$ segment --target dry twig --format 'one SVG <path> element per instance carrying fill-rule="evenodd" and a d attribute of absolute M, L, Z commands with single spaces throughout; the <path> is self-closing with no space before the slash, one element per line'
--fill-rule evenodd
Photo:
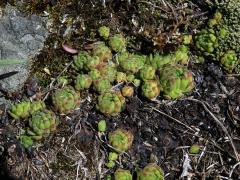
<path fill-rule="evenodd" d="M 229 174 L 229 179 L 231 179 L 231 177 L 236 167 L 240 165 L 240 162 L 239 162 L 235 164 L 232 168 Z"/>
<path fill-rule="evenodd" d="M 53 79 L 49 85 L 49 89 L 47 91 L 45 96 L 43 100 L 44 102 L 46 100 L 51 90 L 52 91 L 54 88 L 53 84 L 54 86 L 54 84 L 65 71 L 67 71 L 67 70 L 71 65 L 73 62 L 72 60 L 71 62 L 67 64 L 63 70 L 61 71 L 57 77 Z"/>
<path fill-rule="evenodd" d="M 195 102 L 196 102 L 202 105 L 203 107 L 210 115 L 214 120 L 222 129 L 229 139 L 234 152 L 235 157 L 238 163 L 239 161 L 239 156 L 235 146 L 232 138 L 227 129 L 219 119 L 209 110 L 205 102 L 201 101 L 197 99 L 188 98 L 185 100 L 189 100 Z"/>
<path fill-rule="evenodd" d="M 194 132 L 196 131 L 190 127 L 179 120 L 161 111 L 151 106 L 150 106 L 153 110 L 169 118 L 170 119 L 171 119 L 175 122 L 181 125 Z"/>

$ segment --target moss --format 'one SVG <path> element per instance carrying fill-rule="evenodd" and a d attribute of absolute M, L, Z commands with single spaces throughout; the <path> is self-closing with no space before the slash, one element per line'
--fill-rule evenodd
<path fill-rule="evenodd" d="M 230 49 L 234 51 L 238 54 L 240 54 L 240 25 L 239 21 L 240 17 L 240 0 L 225 0 L 219 1 L 221 0 L 216 0 L 216 5 L 218 8 L 218 12 L 215 13 L 214 18 L 215 18 L 219 19 L 219 23 L 217 25 L 215 29 L 218 31 L 222 30 L 220 29 L 225 29 L 226 33 L 227 31 L 225 38 L 220 38 L 218 51 L 221 52 L 225 52 Z M 219 17 L 222 16 L 221 18 Z"/>
<path fill-rule="evenodd" d="M 126 97 L 132 97 L 134 93 L 134 91 L 133 87 L 129 86 L 124 86 L 121 91 L 123 96 Z"/>
<path fill-rule="evenodd" d="M 107 79 L 102 79 L 94 81 L 93 86 L 94 90 L 99 93 L 101 94 L 110 90 L 112 86 L 111 85 L 110 81 Z"/>

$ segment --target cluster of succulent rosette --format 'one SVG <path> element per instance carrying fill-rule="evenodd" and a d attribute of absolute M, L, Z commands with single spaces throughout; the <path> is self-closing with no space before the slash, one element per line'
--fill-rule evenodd
<path fill-rule="evenodd" d="M 37 101 L 31 102 L 29 100 L 27 101 L 23 101 L 19 103 L 13 104 L 9 112 L 10 115 L 15 119 L 23 119 L 27 118 L 31 115 L 40 110 L 44 109 L 46 107 L 45 103 L 41 101 Z"/>
<path fill-rule="evenodd" d="M 118 129 L 109 133 L 108 137 L 110 146 L 111 146 L 112 150 L 113 151 L 109 153 L 108 157 L 108 161 L 105 165 L 109 168 L 113 168 L 115 165 L 115 161 L 118 160 L 119 155 L 127 151 L 131 148 L 133 141 L 134 136 L 133 135 L 130 131 L 123 129 Z M 149 164 L 145 166 L 143 170 L 138 170 L 137 175 L 137 180 L 164 180 L 164 173 L 163 171 L 157 164 L 153 163 L 149 163 Z M 132 175 L 129 170 L 125 170 L 120 168 L 115 171 L 114 175 L 114 179 L 117 180 L 132 180 Z"/>
<path fill-rule="evenodd" d="M 124 129 L 120 129 L 120 128 L 114 131 L 109 133 L 108 137 L 109 141 L 110 146 L 111 144 L 112 152 L 110 152 L 108 157 L 108 161 L 106 164 L 106 165 L 108 168 L 112 168 L 115 166 L 115 162 L 118 158 L 119 154 L 121 154 L 127 151 L 131 148 L 133 141 L 134 136 L 133 135 L 131 132 Z"/>
<path fill-rule="evenodd" d="M 31 102 L 30 100 L 26 100 L 15 104 L 10 108 L 9 113 L 14 119 L 19 120 L 28 120 L 28 125 L 19 136 L 19 139 L 23 147 L 27 148 L 33 145 L 33 143 L 41 140 L 49 136 L 51 132 L 55 131 L 59 122 L 57 117 L 54 112 L 48 109 L 43 101 L 35 101 Z M 80 103 L 80 93 L 74 90 L 74 88 L 70 86 L 66 86 L 53 92 L 52 97 L 51 95 L 53 109 L 57 112 L 62 113 L 68 113 L 79 107 Z"/>
<path fill-rule="evenodd" d="M 115 116 L 125 108 L 125 99 L 133 96 L 136 91 L 134 90 L 139 87 L 142 96 L 149 100 L 153 100 L 159 96 L 162 91 L 164 96 L 170 99 L 176 99 L 191 91 L 194 86 L 194 82 L 192 74 L 186 67 L 189 60 L 189 50 L 187 45 L 191 42 L 191 36 L 184 35 L 183 44 L 174 52 L 166 54 L 160 54 L 156 53 L 149 56 L 130 52 L 127 51 L 127 40 L 120 34 L 111 35 L 110 29 L 105 26 L 99 28 L 98 32 L 102 39 L 102 41 L 94 43 L 88 51 L 81 51 L 74 58 L 72 66 L 78 74 L 75 80 L 75 88 L 77 91 L 90 89 L 94 90 L 99 97 L 96 106 L 99 111 L 106 115 Z M 118 87 L 117 90 L 113 87 Z"/>
<path fill-rule="evenodd" d="M 24 101 L 12 106 L 9 113 L 14 119 L 27 119 L 28 123 L 23 133 L 19 136 L 19 140 L 25 148 L 32 146 L 34 142 L 39 141 L 49 136 L 51 132 L 55 131 L 59 122 L 58 117 L 55 113 L 64 114 L 70 113 L 80 107 L 81 99 L 80 95 L 81 91 L 92 90 L 97 96 L 96 109 L 107 116 L 116 116 L 125 108 L 126 98 L 130 98 L 140 90 L 140 95 L 149 100 L 155 100 L 160 94 L 169 99 L 176 99 L 191 91 L 194 87 L 194 81 L 192 73 L 186 68 L 189 60 L 189 52 L 188 45 L 191 40 L 191 36 L 184 36 L 183 41 L 183 45 L 179 46 L 176 51 L 166 54 L 155 53 L 148 56 L 146 55 L 133 53 L 127 51 L 127 41 L 121 34 L 111 35 L 109 28 L 105 27 L 101 27 L 98 34 L 102 37 L 103 41 L 92 44 L 91 50 L 79 52 L 73 59 L 72 68 L 76 75 L 72 81 L 66 76 L 62 76 L 57 79 L 57 84 L 60 88 L 53 91 L 49 99 L 52 105 L 48 109 L 43 101 Z M 111 150 L 108 156 L 108 160 L 105 165 L 109 168 L 113 168 L 120 155 L 129 150 L 132 145 L 134 136 L 130 131 L 120 128 L 108 134 L 109 143 Z M 149 164 L 142 170 L 138 172 L 138 180 L 158 179 L 160 180 L 164 179 L 164 174 L 161 168 L 155 164 Z M 131 180 L 132 176 L 129 170 L 118 169 L 114 175 L 116 180 L 128 179 Z M 105 133 L 106 129 L 106 120 L 101 120 L 98 124 L 98 129 L 100 134 Z M 231 63 L 225 62 L 229 57 L 234 61 L 234 53 L 230 52 L 221 60 L 230 67 Z"/>
<path fill-rule="evenodd" d="M 115 116 L 123 110 L 126 102 L 126 98 L 131 98 L 137 91 L 138 87 L 141 91 L 141 95 L 147 99 L 152 100 L 156 98 L 162 93 L 166 98 L 173 99 L 179 98 L 194 88 L 194 82 L 192 74 L 186 67 L 189 59 L 188 55 L 189 51 L 187 45 L 191 40 L 191 36 L 184 36 L 182 45 L 174 52 L 166 54 L 160 54 L 156 53 L 148 56 L 127 51 L 127 40 L 120 34 L 111 35 L 109 27 L 99 27 L 98 31 L 103 41 L 96 42 L 90 46 L 90 50 L 86 51 L 80 51 L 73 59 L 72 68 L 77 74 L 73 81 L 69 80 L 66 75 L 59 77 L 57 82 L 60 89 L 56 89 L 51 95 L 52 109 L 56 112 L 62 114 L 70 113 L 81 105 L 80 91 L 91 89 L 96 92 L 97 97 L 96 109 L 108 116 Z M 14 119 L 29 119 L 29 126 L 25 132 L 20 138 L 25 147 L 28 147 L 32 140 L 39 140 L 47 136 L 56 129 L 58 120 L 52 111 L 47 110 L 46 105 L 41 101 L 32 102 L 28 101 L 24 101 L 17 104 L 13 105 L 9 113 Z M 233 62 L 235 58 L 234 53 L 229 52 L 221 60 L 229 67 L 233 65 L 225 60 L 231 58 Z M 128 146 L 126 143 L 125 147 L 119 146 L 118 147 L 111 134 L 110 141 L 114 147 L 120 151 L 125 151 Z M 127 135 L 129 133 L 123 132 L 116 137 Z M 124 140 L 131 138 L 131 136 Z"/>
<path fill-rule="evenodd" d="M 15 104 L 10 108 L 9 113 L 13 118 L 17 120 L 21 120 L 28 119 L 29 128 L 28 126 L 24 133 L 19 136 L 20 141 L 25 148 L 27 148 L 32 145 L 35 140 L 40 140 L 45 137 L 49 136 L 50 132 L 51 132 L 55 130 L 57 125 L 58 125 L 58 120 L 55 115 L 52 111 L 46 110 L 46 106 L 44 102 L 40 101 L 36 101 L 30 102 L 30 100 L 26 101 L 23 101 L 19 103 Z"/>
<path fill-rule="evenodd" d="M 91 89 L 96 92 L 97 96 L 96 109 L 107 116 L 115 116 L 123 110 L 126 102 L 126 98 L 131 98 L 137 90 L 138 87 L 143 97 L 150 100 L 154 100 L 161 94 L 168 99 L 176 99 L 182 97 L 186 93 L 191 92 L 194 87 L 194 80 L 192 72 L 187 67 L 189 60 L 189 50 L 188 46 L 192 40 L 192 36 L 186 35 L 182 37 L 182 44 L 175 51 L 166 54 L 154 53 L 150 55 L 144 55 L 127 51 L 127 41 L 122 34 L 118 34 L 112 35 L 108 27 L 103 26 L 98 29 L 99 35 L 103 40 L 92 44 L 91 50 L 81 51 L 74 57 L 72 67 L 77 73 L 72 86 L 70 86 L 67 77 L 63 76 L 58 79 L 58 85 L 62 86 L 51 94 L 52 109 L 57 113 L 63 114 L 70 113 L 81 105 L 80 91 Z M 220 12 L 216 12 L 213 18 L 208 21 L 208 29 L 203 29 L 196 35 L 194 39 L 196 47 L 203 55 L 214 59 L 218 59 L 225 70 L 231 73 L 234 72 L 239 65 L 239 47 L 228 49 L 223 48 L 223 42 L 228 42 L 230 37 L 230 30 L 225 28 L 226 20 Z M 28 100 L 13 104 L 8 113 L 16 120 L 27 120 L 28 124 L 24 132 L 19 136 L 19 140 L 25 148 L 32 146 L 35 141 L 38 141 L 49 136 L 51 132 L 55 131 L 59 122 L 56 114 L 52 111 L 48 109 L 43 101 L 33 101 Z M 108 134 L 109 144 L 112 150 L 109 154 L 106 166 L 110 168 L 114 167 L 119 155 L 129 150 L 132 145 L 134 136 L 130 131 L 120 128 Z M 164 172 L 158 165 L 151 163 L 137 173 L 137 180 L 164 180 Z M 117 180 L 132 180 L 132 175 L 129 170 L 117 169 L 113 176 Z M 99 132 L 104 133 L 106 129 L 106 122 L 102 119 L 98 124 L 98 128 Z M 196 146 L 192 146 L 191 153 L 197 153 L 200 149 Z"/>
<path fill-rule="evenodd" d="M 153 163 L 149 163 L 149 164 L 145 166 L 143 170 L 140 170 L 137 174 L 137 180 L 164 180 L 164 173 L 163 171 L 157 164 Z M 114 179 L 117 180 L 131 180 L 133 179 L 132 175 L 129 170 L 120 169 L 120 168 L 116 170 L 114 174 Z"/>
<path fill-rule="evenodd" d="M 195 38 L 195 44 L 197 48 L 200 52 L 200 56 L 207 57 L 220 62 L 220 64 L 226 72 L 231 73 L 235 72 L 238 73 L 240 72 L 240 42 L 239 44 L 240 38 L 240 26 L 238 18 L 240 18 L 239 7 L 240 9 L 240 2 L 228 1 L 224 1 L 216 4 L 219 6 L 219 11 L 215 12 L 213 18 L 208 20 L 208 28 L 203 29 L 199 32 L 197 34 Z M 223 15 L 220 11 L 224 12 Z M 233 9 L 237 9 L 234 12 Z"/>

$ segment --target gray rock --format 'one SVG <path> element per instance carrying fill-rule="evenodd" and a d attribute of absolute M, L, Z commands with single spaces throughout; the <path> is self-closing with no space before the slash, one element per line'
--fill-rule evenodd
<path fill-rule="evenodd" d="M 13 71 L 19 71 L 19 73 L 8 78 L 0 80 L 0 85 L 3 90 L 10 92 L 15 92 L 21 88 L 28 77 L 29 73 L 31 58 L 35 56 L 43 46 L 44 42 L 48 35 L 48 32 L 45 26 L 47 19 L 36 15 L 27 16 L 22 13 L 12 6 L 8 5 L 2 10 L 3 14 L 0 18 L 0 75 L 6 73 Z M 5 102 L 0 100 L 0 104 Z"/>

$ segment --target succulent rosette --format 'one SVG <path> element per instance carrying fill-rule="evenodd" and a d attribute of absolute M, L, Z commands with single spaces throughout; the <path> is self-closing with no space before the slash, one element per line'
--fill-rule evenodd
<path fill-rule="evenodd" d="M 133 139 L 134 137 L 132 133 L 131 132 L 124 129 L 118 129 L 112 132 L 110 132 L 108 137 L 109 139 L 109 143 L 116 151 L 122 153 L 120 152 L 124 152 L 128 150 L 129 150 L 132 145 Z"/>
<path fill-rule="evenodd" d="M 116 161 L 118 158 L 119 154 L 116 152 L 110 152 L 108 156 L 108 160 L 111 161 Z"/>
<path fill-rule="evenodd" d="M 135 78 L 136 77 L 132 74 L 128 74 L 130 75 L 126 75 L 128 76 L 126 77 L 128 82 L 133 82 Z"/>
<path fill-rule="evenodd" d="M 200 146 L 198 144 L 194 144 L 190 146 L 189 153 L 192 154 L 199 154 L 200 150 Z"/>
<path fill-rule="evenodd" d="M 44 102 L 42 101 L 33 101 L 31 104 L 30 114 L 32 115 L 33 114 L 38 111 L 46 108 L 46 106 Z"/>
<path fill-rule="evenodd" d="M 126 73 L 121 72 L 117 72 L 116 75 L 116 81 L 117 83 L 126 82 L 127 81 L 127 77 Z"/>
<path fill-rule="evenodd" d="M 110 34 L 110 28 L 105 26 L 101 26 L 98 30 L 99 36 L 100 36 L 104 39 L 108 39 L 108 38 Z"/>
<path fill-rule="evenodd" d="M 107 79 L 100 79 L 95 81 L 94 80 L 93 86 L 94 90 L 101 94 L 102 93 L 109 91 L 111 88 L 112 87 L 110 81 Z"/>
<path fill-rule="evenodd" d="M 112 53 L 109 47 L 107 47 L 103 42 L 100 42 L 96 43 L 92 53 L 93 53 L 93 56 L 95 56 L 99 57 L 100 62 L 106 62 L 112 58 Z"/>
<path fill-rule="evenodd" d="M 220 60 L 221 64 L 225 70 L 229 72 L 230 73 L 232 73 L 239 63 L 239 61 L 237 57 L 237 53 L 236 55 L 235 51 L 230 50 L 228 51 L 224 54 Z"/>
<path fill-rule="evenodd" d="M 137 87 L 139 87 L 141 84 L 141 80 L 139 79 L 134 79 L 132 83 Z"/>
<path fill-rule="evenodd" d="M 125 105 L 125 98 L 120 94 L 122 93 L 114 92 L 106 92 L 102 94 L 98 97 L 98 102 L 96 106 L 99 111 L 106 115 L 115 116 L 120 112 L 122 111 Z"/>
<path fill-rule="evenodd" d="M 124 37 L 120 34 L 117 34 L 109 38 L 109 45 L 113 51 L 117 52 L 121 52 L 125 50 L 126 48 L 126 41 Z"/>
<path fill-rule="evenodd" d="M 114 152 L 110 152 L 108 156 L 108 161 L 105 165 L 109 168 L 113 168 L 114 167 L 116 163 L 115 162 L 118 158 L 118 153 Z"/>
<path fill-rule="evenodd" d="M 46 108 L 46 106 L 44 102 L 42 101 L 32 101 L 34 102 L 26 101 L 22 101 L 22 102 L 14 104 L 10 109 L 9 114 L 15 119 L 23 119 L 27 118 L 32 114 L 33 114 L 38 111 Z"/>
<path fill-rule="evenodd" d="M 102 62 L 101 62 L 99 57 L 97 56 L 88 56 L 87 60 L 84 65 L 84 69 L 88 71 L 92 70 L 93 69 L 99 68 L 101 66 Z"/>
<path fill-rule="evenodd" d="M 141 87 L 142 93 L 143 96 L 151 100 L 152 99 L 156 98 L 159 94 L 160 93 L 160 89 L 159 82 L 156 80 L 147 80 L 149 81 L 145 81 L 142 85 Z"/>
<path fill-rule="evenodd" d="M 105 120 L 100 120 L 98 123 L 98 131 L 101 132 L 105 132 L 107 128 L 107 125 Z"/>
<path fill-rule="evenodd" d="M 67 76 L 60 76 L 57 80 L 58 85 L 60 86 L 64 86 L 68 84 L 68 80 L 69 81 Z"/>
<path fill-rule="evenodd" d="M 143 170 L 139 172 L 137 179 L 138 180 L 164 180 L 164 173 L 162 169 L 156 164 L 152 163 L 148 164 L 146 167 L 145 166 Z"/>
<path fill-rule="evenodd" d="M 123 51 L 125 52 L 118 53 L 116 57 L 117 62 L 119 63 L 126 60 L 126 58 L 127 60 L 129 56 L 132 56 L 130 55 L 132 54 L 127 51 Z"/>
<path fill-rule="evenodd" d="M 100 71 L 96 69 L 92 69 L 92 70 L 88 72 L 89 77 L 90 76 L 93 81 L 96 80 L 98 80 L 101 76 L 101 75 Z"/>
<path fill-rule="evenodd" d="M 143 55 L 132 54 L 128 54 L 128 58 L 127 55 L 124 59 L 125 53 L 124 56 L 121 56 L 121 54 L 119 59 L 118 57 L 118 59 L 120 66 L 124 72 L 130 73 L 134 73 L 133 74 L 138 72 L 144 65 L 146 61 L 146 57 Z"/>
<path fill-rule="evenodd" d="M 133 87 L 129 86 L 124 86 L 121 90 L 123 96 L 126 97 L 132 97 L 134 93 L 134 91 Z"/>
<path fill-rule="evenodd" d="M 214 17 L 208 21 L 208 25 L 211 29 L 212 28 L 218 24 L 218 22 L 219 24 L 222 18 L 222 14 L 219 12 L 215 12 Z"/>
<path fill-rule="evenodd" d="M 156 71 L 154 67 L 149 65 L 144 66 L 142 69 L 141 68 L 139 75 L 140 73 L 140 78 L 145 81 L 147 80 L 151 80 L 155 78 L 155 73 Z"/>
<path fill-rule="evenodd" d="M 213 18 L 219 23 L 222 19 L 223 16 L 221 12 L 218 11 L 214 13 L 214 17 Z"/>
<path fill-rule="evenodd" d="M 75 84 L 75 89 L 78 90 L 89 89 L 92 83 L 92 80 L 90 76 L 86 74 L 80 74 L 76 77 Z"/>
<path fill-rule="evenodd" d="M 20 138 L 20 141 L 24 148 L 27 148 L 33 145 L 33 140 L 31 136 L 24 135 L 20 135 L 19 140 Z"/>
<path fill-rule="evenodd" d="M 139 87 L 141 83 L 141 80 L 136 78 L 135 77 L 133 74 L 131 74 L 127 75 L 126 79 L 127 77 L 127 82 L 131 82 L 132 83 L 137 87 Z"/>
<path fill-rule="evenodd" d="M 182 42 L 184 45 L 188 45 L 192 43 L 192 35 L 188 35 L 186 34 L 182 36 Z"/>
<path fill-rule="evenodd" d="M 170 99 L 175 99 L 180 97 L 184 95 L 184 93 L 190 92 L 194 87 L 194 79 L 192 73 L 185 67 L 175 65 L 177 66 L 167 66 L 160 70 L 160 76 L 159 74 L 160 81 L 160 85 L 165 97 L 169 98 Z"/>
<path fill-rule="evenodd" d="M 81 70 L 84 68 L 85 62 L 86 64 L 88 57 L 89 59 L 89 54 L 87 52 L 83 51 L 80 51 L 78 55 L 74 56 L 74 60 L 72 66 L 72 67 L 77 70 Z"/>
<path fill-rule="evenodd" d="M 31 102 L 29 101 L 25 101 L 12 105 L 12 107 L 10 109 L 9 114 L 15 119 L 24 119 L 28 117 L 29 117 L 31 108 Z"/>
<path fill-rule="evenodd" d="M 112 82 L 116 79 L 117 69 L 116 71 L 116 67 L 113 63 L 112 65 L 103 66 L 103 67 L 99 69 L 100 73 L 101 73 L 101 77 L 102 77 L 109 80 L 111 82 Z"/>
<path fill-rule="evenodd" d="M 41 110 L 43 111 L 39 111 L 32 115 L 32 116 L 29 120 L 29 124 L 30 128 L 28 129 L 27 134 L 32 137 L 31 138 L 35 140 L 39 140 L 43 138 L 44 137 L 48 137 L 51 132 L 55 131 L 58 124 L 58 120 L 53 112 L 48 110 Z"/>
<path fill-rule="evenodd" d="M 147 59 L 147 63 L 156 69 L 160 68 L 165 65 L 169 64 L 173 64 L 175 61 L 174 62 L 174 58 L 173 54 L 161 55 L 157 53 L 153 54 L 153 55 L 151 54 Z"/>
<path fill-rule="evenodd" d="M 117 180 L 132 180 L 132 176 L 129 170 L 117 169 L 114 174 L 114 179 Z"/>
<path fill-rule="evenodd" d="M 182 46 L 179 47 L 174 54 L 175 60 L 175 62 L 183 65 L 188 64 L 189 59 L 188 52 L 189 54 L 189 50 L 187 46 L 182 45 Z"/>
<path fill-rule="evenodd" d="M 80 93 L 75 91 L 73 87 L 69 86 L 65 86 L 64 88 L 56 90 L 52 96 L 52 102 L 54 106 L 55 110 L 56 110 L 61 113 L 68 113 L 75 109 L 76 108 L 80 105 Z"/>
<path fill-rule="evenodd" d="M 206 54 L 207 55 L 209 55 L 213 53 L 215 49 L 218 45 L 218 40 L 216 36 L 214 31 L 210 29 L 211 30 L 203 30 L 196 36 L 195 41 L 196 47 Z"/>

